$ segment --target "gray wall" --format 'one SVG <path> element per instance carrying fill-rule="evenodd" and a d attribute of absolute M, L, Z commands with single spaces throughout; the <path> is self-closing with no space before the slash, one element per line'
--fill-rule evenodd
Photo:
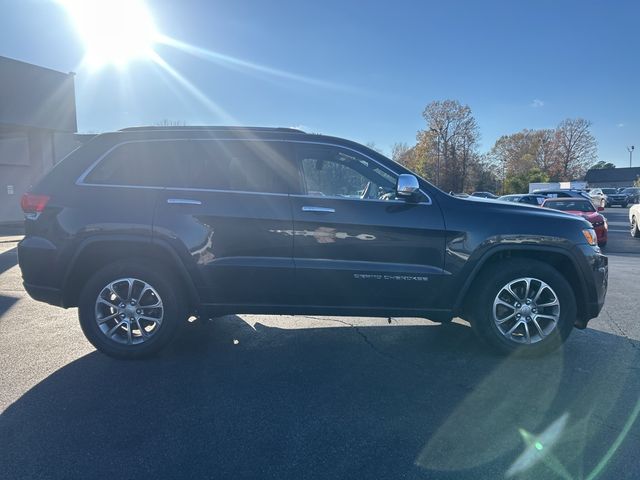
<path fill-rule="evenodd" d="M 9 158 L 0 151 L 0 223 L 22 221 L 23 215 L 20 206 L 21 195 L 28 190 L 61 159 L 81 144 L 80 140 L 72 133 L 51 132 L 47 130 L 26 129 L 16 130 L 0 133 L 0 137 L 24 138 L 26 145 L 11 146 L 9 151 L 19 154 L 26 146 L 27 152 L 26 162 L 23 158 L 16 159 L 13 155 Z"/>
<path fill-rule="evenodd" d="M 589 182 L 589 188 L 612 188 L 629 187 L 633 186 L 634 182 L 630 180 L 625 181 L 621 181 L 595 182 Z"/>
<path fill-rule="evenodd" d="M 74 81 L 74 75 L 60 72 L 4 57 L 0 57 L 0 124 L 28 127 L 73 133 L 77 132 Z"/>

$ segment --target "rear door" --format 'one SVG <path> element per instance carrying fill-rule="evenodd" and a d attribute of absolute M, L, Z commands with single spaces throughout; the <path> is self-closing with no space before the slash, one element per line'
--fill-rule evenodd
<path fill-rule="evenodd" d="M 414 203 L 394 198 L 396 174 L 377 162 L 351 149 L 332 145 L 296 143 L 296 158 L 302 179 L 301 192 L 291 197 L 294 222 L 294 255 L 296 266 L 296 283 L 299 300 L 307 304 L 323 306 L 380 307 L 432 307 L 442 285 L 444 260 L 445 230 L 441 210 L 426 197 Z"/>
<path fill-rule="evenodd" d="M 284 302 L 293 285 L 293 230 L 289 193 L 292 175 L 297 175 L 285 150 L 287 145 L 274 142 L 227 140 L 189 140 L 181 143 L 171 156 L 179 161 L 180 172 L 161 194 L 157 205 L 154 223 L 154 235 L 174 246 L 199 282 L 200 293 L 205 303 L 220 305 L 249 305 L 278 304 Z M 165 150 L 172 150 L 168 144 Z"/>

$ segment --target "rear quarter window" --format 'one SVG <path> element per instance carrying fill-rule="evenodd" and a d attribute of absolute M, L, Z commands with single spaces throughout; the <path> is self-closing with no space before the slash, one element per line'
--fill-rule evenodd
<path fill-rule="evenodd" d="M 176 141 L 163 141 L 145 142 L 127 142 L 117 146 L 107 154 L 85 178 L 85 183 L 109 185 L 146 186 L 166 186 L 170 184 L 177 186 L 186 186 L 188 182 L 188 170 L 183 160 L 187 153 L 186 142 Z"/>

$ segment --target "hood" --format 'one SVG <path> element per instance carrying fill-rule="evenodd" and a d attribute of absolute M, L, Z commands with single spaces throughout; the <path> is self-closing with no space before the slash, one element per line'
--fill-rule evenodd
<path fill-rule="evenodd" d="M 569 213 L 575 215 L 580 216 L 584 218 L 588 221 L 593 224 L 593 223 L 600 222 L 604 220 L 603 216 L 597 212 L 590 212 L 570 211 L 566 211 L 566 213 Z"/>
<path fill-rule="evenodd" d="M 452 201 L 465 203 L 492 210 L 496 213 L 511 213 L 520 216 L 526 216 L 543 218 L 551 218 L 560 219 L 564 221 L 575 221 L 583 223 L 583 228 L 587 228 L 591 227 L 590 221 L 580 215 L 573 215 L 569 213 L 539 206 L 535 206 L 521 203 L 517 203 L 477 197 L 469 197 L 465 198 L 457 197 L 452 197 L 447 195 Z M 590 222 L 585 224 L 585 221 Z"/>

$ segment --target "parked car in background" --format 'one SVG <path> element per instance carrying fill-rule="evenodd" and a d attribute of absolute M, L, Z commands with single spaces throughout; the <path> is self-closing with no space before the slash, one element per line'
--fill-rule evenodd
<path fill-rule="evenodd" d="M 493 199 L 497 199 L 499 197 L 498 196 L 490 192 L 484 191 L 481 191 L 477 192 L 473 192 L 470 196 L 485 198 Z"/>
<path fill-rule="evenodd" d="M 622 189 L 621 193 L 626 194 L 628 198 L 628 203 L 631 204 L 636 204 L 640 203 L 640 187 L 629 187 Z"/>
<path fill-rule="evenodd" d="M 504 195 L 498 198 L 498 200 L 516 203 L 522 203 L 536 206 L 540 206 L 544 201 L 546 197 L 542 195 L 534 194 L 511 194 L 507 195 Z"/>
<path fill-rule="evenodd" d="M 571 198 L 586 199 L 591 201 L 595 208 L 603 207 L 604 209 L 605 205 L 603 201 L 601 205 L 600 200 L 592 198 L 589 193 L 582 190 L 564 189 L 550 189 L 546 190 L 537 190 L 533 193 L 544 196 L 546 198 Z"/>
<path fill-rule="evenodd" d="M 612 188 L 601 188 L 602 191 L 606 199 L 605 206 L 610 207 L 616 205 L 626 208 L 629 202 L 629 199 L 627 194 L 619 192 L 618 189 Z"/>
<path fill-rule="evenodd" d="M 573 215 L 581 216 L 591 223 L 596 233 L 598 244 L 601 248 L 606 245 L 608 237 L 608 224 L 606 218 L 598 212 L 605 208 L 603 207 L 595 208 L 591 201 L 586 199 L 574 198 L 549 198 L 544 201 L 542 207 L 549 208 L 556 210 L 560 210 Z"/>
<path fill-rule="evenodd" d="M 640 238 L 640 204 L 634 204 L 629 210 L 629 214 L 630 228 L 631 236 L 636 238 Z"/>
<path fill-rule="evenodd" d="M 502 353 L 542 354 L 560 346 L 574 327 L 582 328 L 602 310 L 607 287 L 608 261 L 597 246 L 597 235 L 587 220 L 555 211 L 474 197 L 458 198 L 445 193 L 374 150 L 347 140 L 289 129 L 222 127 L 139 127 L 99 135 L 64 159 L 22 198 L 26 235 L 17 248 L 25 289 L 35 299 L 67 308 L 77 307 L 83 332 L 97 349 L 116 358 L 137 358 L 151 355 L 166 345 L 191 315 L 211 318 L 229 314 L 298 314 L 425 317 L 445 323 L 458 316 L 468 320 L 482 339 Z"/>
<path fill-rule="evenodd" d="M 593 188 L 588 191 L 588 194 L 591 199 L 594 206 L 599 207 L 605 207 L 607 199 L 606 195 L 601 188 Z"/>

